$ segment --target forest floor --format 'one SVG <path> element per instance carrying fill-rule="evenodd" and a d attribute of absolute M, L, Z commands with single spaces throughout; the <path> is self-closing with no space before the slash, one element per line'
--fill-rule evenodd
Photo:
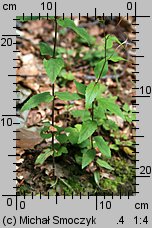
<path fill-rule="evenodd" d="M 55 196 L 56 192 L 60 195 L 71 195 L 73 191 L 74 195 L 83 194 L 81 195 L 88 195 L 102 194 L 111 195 L 112 193 L 117 196 L 121 190 L 122 195 L 126 195 L 135 191 L 134 185 L 135 181 L 134 174 L 135 176 L 135 157 L 133 151 L 136 151 L 135 147 L 131 145 L 135 142 L 133 136 L 136 132 L 131 128 L 136 126 L 131 122 L 130 125 L 117 116 L 110 117 L 119 127 L 119 131 L 112 131 L 109 126 L 102 130 L 106 139 L 113 142 L 112 150 L 112 157 L 109 164 L 114 167 L 113 171 L 102 170 L 102 177 L 99 188 L 94 181 L 92 172 L 93 166 L 82 170 L 79 164 L 76 163 L 73 155 L 78 148 L 75 146 L 69 148 L 69 154 L 56 158 L 56 178 L 51 176 L 52 162 L 52 158 L 50 158 L 41 166 L 35 165 L 35 161 L 38 155 L 51 144 L 50 140 L 45 141 L 39 137 L 38 132 L 43 125 L 43 121 L 50 120 L 51 112 L 51 104 L 42 104 L 37 108 L 24 112 L 18 120 L 22 130 L 19 136 L 22 140 L 18 141 L 17 146 L 21 147 L 17 150 L 17 154 L 20 155 L 17 159 L 17 187 L 17 191 L 21 196 L 25 193 L 29 196 L 32 192 L 37 196 L 40 192 L 44 195 L 50 194 Z M 76 91 L 74 80 L 88 84 L 95 79 L 93 68 L 100 55 L 98 48 L 102 42 L 104 34 L 113 34 L 122 42 L 126 41 L 125 50 L 120 50 L 120 55 L 128 60 L 125 62 L 111 63 L 108 73 L 101 81 L 106 90 L 105 95 L 111 94 L 117 97 L 117 103 L 123 108 L 125 104 L 130 108 L 135 111 L 133 104 L 135 100 L 132 96 L 136 94 L 132 87 L 136 87 L 132 81 L 135 77 L 133 64 L 136 60 L 131 56 L 134 52 L 131 48 L 136 46 L 131 40 L 136 37 L 132 32 L 136 31 L 132 24 L 133 18 L 129 16 L 129 19 L 123 18 L 119 21 L 119 18 L 113 16 L 113 21 L 107 16 L 105 30 L 103 24 L 91 17 L 87 21 L 86 17 L 82 17 L 80 21 L 76 18 L 74 18 L 75 23 L 87 29 L 93 40 L 93 46 L 89 47 L 69 29 L 59 29 L 57 48 L 58 54 L 62 56 L 66 64 L 66 68 L 58 78 L 55 87 L 55 91 L 63 91 L 67 90 L 72 93 Z M 46 42 L 53 46 L 54 28 L 52 22 L 44 19 L 39 20 L 24 22 L 17 22 L 20 28 L 16 32 L 22 36 L 17 39 L 17 49 L 21 51 L 17 55 L 18 60 L 16 65 L 20 67 L 16 72 L 17 75 L 24 75 L 24 77 L 17 76 L 16 81 L 16 86 L 17 90 L 22 91 L 16 95 L 20 100 L 17 104 L 17 112 L 20 113 L 21 106 L 34 94 L 51 90 L 51 86 L 43 66 L 43 57 L 40 55 L 39 42 Z M 80 119 L 74 118 L 69 111 L 73 104 L 72 102 L 67 102 L 56 99 L 55 104 L 55 121 L 56 125 L 65 127 L 80 123 Z M 83 100 L 74 101 L 75 106 L 79 111 L 85 105 Z M 32 135 L 26 135 L 24 129 L 32 130 Z"/>

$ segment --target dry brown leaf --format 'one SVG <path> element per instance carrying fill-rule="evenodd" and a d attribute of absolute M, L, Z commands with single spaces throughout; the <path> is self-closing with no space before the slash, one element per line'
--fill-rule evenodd
<path fill-rule="evenodd" d="M 52 132 L 57 132 L 57 128 L 53 127 L 55 126 L 50 126 L 49 130 Z"/>
<path fill-rule="evenodd" d="M 17 132 L 16 137 L 16 138 L 21 140 L 17 140 L 17 144 L 16 142 L 17 147 L 19 147 L 23 149 L 33 149 L 34 147 L 35 146 L 43 141 L 43 140 L 40 136 L 38 132 L 31 131 L 27 129 L 23 128 L 20 128 L 19 131 L 21 132 Z"/>

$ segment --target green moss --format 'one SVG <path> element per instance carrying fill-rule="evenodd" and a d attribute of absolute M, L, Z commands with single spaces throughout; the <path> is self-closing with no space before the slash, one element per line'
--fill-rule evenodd
<path fill-rule="evenodd" d="M 114 177 L 114 180 L 108 179 L 102 179 L 100 183 L 103 191 L 104 192 L 108 195 L 112 193 L 112 191 L 115 195 L 119 195 L 120 189 L 122 194 L 123 195 L 127 195 L 129 191 L 130 193 L 130 194 L 134 191 L 135 191 L 133 183 L 135 183 L 135 178 L 133 177 L 135 174 L 135 169 L 131 169 L 136 166 L 128 160 L 121 158 L 121 160 L 118 160 L 114 158 L 112 159 L 111 160 L 111 165 L 116 168 L 114 170 L 112 173 Z"/>

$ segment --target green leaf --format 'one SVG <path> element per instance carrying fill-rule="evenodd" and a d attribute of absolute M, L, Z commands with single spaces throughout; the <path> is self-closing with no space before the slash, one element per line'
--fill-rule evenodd
<path fill-rule="evenodd" d="M 96 151 L 93 149 L 89 149 L 91 150 L 87 150 L 87 151 L 83 153 L 82 162 L 82 170 L 84 168 L 91 163 L 94 159 L 96 155 Z"/>
<path fill-rule="evenodd" d="M 99 166 L 110 170 L 114 170 L 107 162 L 98 158 L 97 161 L 96 161 Z"/>
<path fill-rule="evenodd" d="M 66 80 L 70 81 L 74 80 L 74 74 L 73 76 L 72 72 L 68 72 L 64 71 L 62 72 L 61 73 L 61 77 L 65 79 Z"/>
<path fill-rule="evenodd" d="M 100 118 L 102 120 L 106 118 L 105 114 L 105 110 L 103 109 L 99 106 L 95 106 L 94 109 L 94 119 L 97 119 L 99 122 Z"/>
<path fill-rule="evenodd" d="M 121 110 L 117 104 L 116 104 L 114 99 L 112 98 L 100 98 L 98 101 L 101 108 L 105 109 L 103 110 L 108 110 L 112 113 L 119 116 L 123 119 L 125 119 L 125 118 L 122 111 Z"/>
<path fill-rule="evenodd" d="M 78 130 L 75 128 L 69 127 L 65 129 L 66 134 L 67 132 L 68 138 L 71 144 L 77 144 L 78 140 L 79 134 Z"/>
<path fill-rule="evenodd" d="M 59 153 L 63 154 L 67 154 L 68 152 L 67 148 L 63 146 L 59 148 L 58 153 L 61 154 Z"/>
<path fill-rule="evenodd" d="M 97 79 L 106 75 L 108 71 L 108 61 L 105 61 L 105 59 L 103 59 L 97 63 L 94 69 L 95 75 Z"/>
<path fill-rule="evenodd" d="M 38 164 L 42 165 L 49 156 L 53 155 L 53 151 L 49 149 L 46 149 L 42 151 L 44 152 L 40 154 L 37 158 L 35 162 L 36 166 Z"/>
<path fill-rule="evenodd" d="M 108 59 L 114 62 L 124 61 L 128 61 L 127 60 L 123 58 L 116 53 L 113 54 L 115 55 L 113 55 Z"/>
<path fill-rule="evenodd" d="M 91 144 L 90 139 L 86 139 L 86 140 L 79 144 L 79 147 L 84 149 L 92 147 L 91 146 Z"/>
<path fill-rule="evenodd" d="M 32 96 L 23 106 L 21 110 L 22 112 L 26 110 L 30 110 L 32 108 L 36 107 L 43 102 L 49 103 L 53 100 L 53 96 L 51 96 L 49 92 L 46 92 L 38 94 Z"/>
<path fill-rule="evenodd" d="M 106 141 L 104 140 L 102 136 L 95 136 L 94 139 L 98 148 L 102 154 L 106 156 L 107 158 L 111 158 L 111 152 L 109 146 L 108 146 Z"/>
<path fill-rule="evenodd" d="M 97 123 L 94 121 L 89 120 L 85 122 L 82 124 L 82 125 L 79 135 L 78 144 L 79 144 L 90 137 L 95 131 L 97 128 Z"/>
<path fill-rule="evenodd" d="M 126 102 L 123 106 L 123 110 L 129 113 L 130 112 L 130 108 L 128 104 Z"/>
<path fill-rule="evenodd" d="M 63 67 L 64 67 L 64 63 L 62 59 L 58 58 L 59 59 L 50 59 L 48 60 L 44 59 L 43 61 L 44 67 L 48 76 L 49 77 L 52 84 L 54 83 L 57 77 L 60 73 Z"/>
<path fill-rule="evenodd" d="M 86 87 L 86 85 L 78 82 L 76 81 L 74 81 L 77 89 L 80 94 L 85 95 Z"/>
<path fill-rule="evenodd" d="M 91 41 L 91 40 L 90 36 L 84 28 L 77 27 L 74 22 L 74 21 L 69 18 L 65 18 L 64 20 L 61 18 L 57 20 L 57 23 L 61 26 L 65 28 L 69 28 L 73 30 L 76 34 L 83 38 L 89 45 Z"/>
<path fill-rule="evenodd" d="M 82 165 L 82 157 L 76 154 L 75 155 L 75 159 L 77 164 Z"/>
<path fill-rule="evenodd" d="M 82 124 L 76 124 L 75 127 L 78 131 L 80 133 L 82 126 Z"/>
<path fill-rule="evenodd" d="M 44 139 L 48 139 L 52 137 L 52 133 L 48 133 L 50 126 L 45 126 L 41 129 L 40 136 Z"/>
<path fill-rule="evenodd" d="M 114 121 L 107 119 L 102 123 L 102 124 L 105 130 L 109 130 L 113 131 L 111 130 L 115 131 L 119 131 L 119 127 L 118 126 Z"/>
<path fill-rule="evenodd" d="M 97 96 L 99 92 L 100 85 L 99 84 L 95 84 L 95 82 L 91 82 L 87 87 L 86 90 L 85 99 L 86 103 L 86 107 L 87 109 L 91 107 L 92 103 Z"/>
<path fill-rule="evenodd" d="M 51 47 L 46 43 L 45 42 L 41 42 L 39 43 L 41 55 L 47 55 L 52 56 L 53 55 L 53 51 Z"/>
<path fill-rule="evenodd" d="M 69 101 L 74 100 L 78 100 L 82 98 L 76 93 L 71 93 L 67 91 L 65 92 L 56 92 L 55 95 L 61 100 Z"/>
<path fill-rule="evenodd" d="M 100 176 L 100 172 L 99 171 L 95 171 L 94 174 L 94 179 L 97 185 L 99 186 Z"/>
<path fill-rule="evenodd" d="M 80 117 L 82 121 L 85 121 L 91 119 L 90 112 L 87 110 L 73 110 L 72 109 L 71 114 L 76 118 Z"/>
<path fill-rule="evenodd" d="M 59 134 L 61 135 L 57 135 L 56 138 L 61 144 L 66 143 L 68 140 L 68 138 L 66 134 Z"/>
<path fill-rule="evenodd" d="M 121 46 L 121 43 L 117 37 L 113 35 L 109 35 L 109 34 L 104 38 L 104 42 L 106 38 L 106 49 L 109 49 L 113 47 L 113 44 L 114 42 L 120 44 Z"/>

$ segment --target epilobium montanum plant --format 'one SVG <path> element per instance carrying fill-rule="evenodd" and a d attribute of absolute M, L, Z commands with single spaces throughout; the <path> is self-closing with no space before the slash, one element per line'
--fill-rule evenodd
<path fill-rule="evenodd" d="M 111 151 L 108 143 L 100 133 L 100 129 L 107 119 L 107 115 L 110 114 L 119 116 L 123 119 L 125 119 L 123 113 L 115 101 L 116 101 L 117 97 L 104 97 L 105 87 L 100 83 L 100 79 L 108 73 L 108 61 L 119 62 L 117 61 L 125 60 L 117 54 L 116 50 L 113 49 L 113 44 L 118 42 L 118 47 L 122 46 L 122 44 L 114 35 L 106 35 L 103 39 L 101 58 L 95 65 L 94 70 L 96 80 L 87 85 L 81 83 L 75 80 L 75 84 L 77 89 L 77 93 L 61 92 L 55 92 L 55 84 L 58 77 L 64 67 L 64 58 L 58 57 L 56 49 L 57 47 L 57 40 L 58 26 L 71 29 L 89 45 L 91 42 L 91 38 L 85 29 L 76 26 L 73 20 L 66 18 L 64 20 L 60 18 L 55 19 L 51 17 L 54 22 L 55 37 L 54 38 L 54 46 L 53 50 L 47 43 L 41 42 L 40 45 L 40 52 L 44 57 L 43 64 L 51 83 L 52 93 L 48 92 L 44 92 L 33 96 L 23 105 L 21 111 L 29 110 L 37 106 L 43 102 L 52 103 L 52 109 L 51 122 L 44 123 L 43 128 L 40 133 L 42 138 L 47 139 L 51 138 L 52 142 L 51 147 L 43 151 L 37 158 L 35 162 L 37 164 L 43 164 L 48 157 L 52 156 L 53 162 L 53 171 L 55 168 L 55 157 L 57 157 L 68 153 L 67 145 L 70 144 L 79 148 L 78 153 L 73 155 L 76 161 L 83 169 L 88 166 L 92 161 L 96 166 L 96 171 L 94 171 L 94 177 L 95 181 L 99 186 L 100 175 L 99 171 L 100 167 L 110 170 L 114 170 L 109 163 L 108 165 L 107 159 L 111 158 Z M 65 128 L 61 127 L 55 125 L 54 115 L 55 103 L 56 98 L 66 101 L 85 99 L 85 106 L 84 110 L 72 110 L 71 115 L 75 118 L 81 118 L 81 124 L 77 124 L 74 126 L 69 126 Z M 97 156 L 97 152 L 101 152 L 101 156 Z M 44 58 L 49 55 L 49 59 Z M 52 174 L 55 174 L 54 170 Z"/>

